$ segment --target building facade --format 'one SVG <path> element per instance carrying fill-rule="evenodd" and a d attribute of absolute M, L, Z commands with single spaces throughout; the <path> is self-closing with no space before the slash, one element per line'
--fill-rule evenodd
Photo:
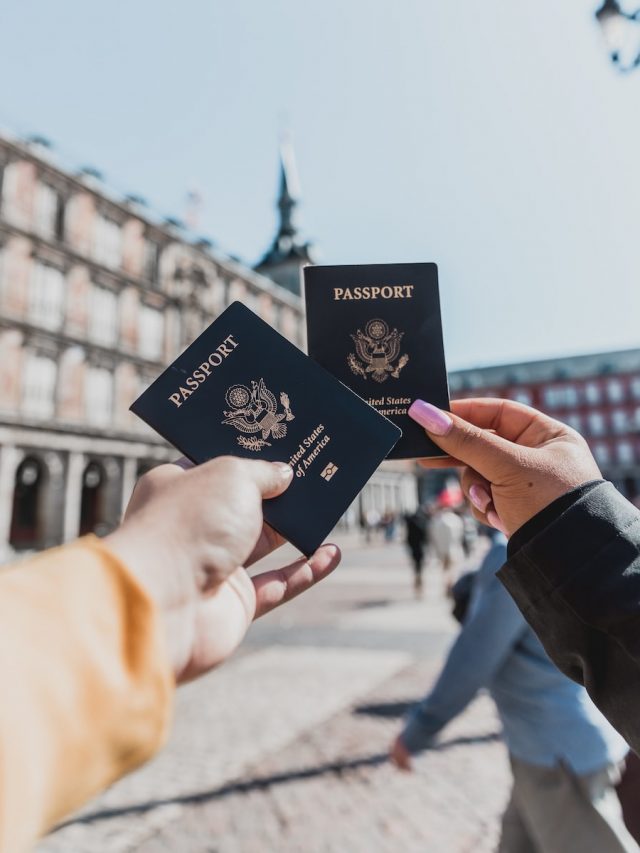
<path fill-rule="evenodd" d="M 566 423 L 585 437 L 605 478 L 610 480 L 630 499 L 637 500 L 640 493 L 640 349 L 627 350 L 457 371 L 450 375 L 451 398 L 482 396 L 506 397 L 532 406 Z"/>
<path fill-rule="evenodd" d="M 156 220 L 138 198 L 119 199 L 108 192 L 95 172 L 72 173 L 59 167 L 48 149 L 41 142 L 26 142 L 0 136 L 0 553 L 4 559 L 12 553 L 49 547 L 88 532 L 106 533 L 117 524 L 138 476 L 157 463 L 175 458 L 175 451 L 127 409 L 133 400 L 231 301 L 240 300 L 298 346 L 304 346 L 303 306 L 298 287 L 284 286 L 215 250 L 208 241 L 189 238 L 177 222 Z M 407 501 L 406 473 L 390 471 L 373 480 L 364 499 Z M 289 203 L 279 206 L 282 214 L 291 222 Z M 292 282 L 290 264 L 287 258 L 287 282 Z M 307 257 L 300 257 L 297 276 Z"/>

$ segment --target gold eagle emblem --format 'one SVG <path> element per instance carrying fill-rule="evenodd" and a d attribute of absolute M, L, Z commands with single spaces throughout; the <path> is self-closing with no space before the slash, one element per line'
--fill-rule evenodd
<path fill-rule="evenodd" d="M 401 371 L 410 359 L 406 353 L 400 356 L 400 345 L 404 333 L 394 329 L 390 332 L 387 323 L 380 319 L 373 319 L 367 323 L 364 333 L 359 329 L 351 337 L 355 345 L 356 354 L 350 352 L 346 360 L 352 372 L 365 378 L 369 377 L 378 382 L 384 382 L 389 376 L 398 379 Z"/>
<path fill-rule="evenodd" d="M 266 386 L 262 378 L 258 381 L 251 380 L 251 389 L 241 384 L 231 386 L 227 391 L 225 397 L 229 410 L 223 410 L 224 420 L 220 423 L 233 427 L 243 434 L 236 437 L 240 447 L 256 452 L 271 444 L 267 439 L 281 439 L 287 434 L 287 425 L 282 421 L 291 421 L 295 417 L 291 410 L 289 396 L 284 392 L 280 392 L 280 403 L 285 411 L 278 413 L 278 404 L 274 395 Z"/>

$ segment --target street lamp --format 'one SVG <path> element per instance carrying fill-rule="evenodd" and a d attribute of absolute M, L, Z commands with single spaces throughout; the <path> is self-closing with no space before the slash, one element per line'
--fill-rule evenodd
<path fill-rule="evenodd" d="M 613 64 L 622 72 L 629 72 L 640 65 L 640 42 L 634 25 L 640 24 L 640 9 L 630 12 L 624 11 L 617 0 L 604 0 L 603 4 L 594 14 L 600 27 Z M 632 39 L 636 44 L 630 52 L 628 48 Z"/>

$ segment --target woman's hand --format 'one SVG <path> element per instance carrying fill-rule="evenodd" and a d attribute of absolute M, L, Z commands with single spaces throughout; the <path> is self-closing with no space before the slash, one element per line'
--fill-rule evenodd
<path fill-rule="evenodd" d="M 413 770 L 412 757 L 410 752 L 408 751 L 403 742 L 400 735 L 398 735 L 390 747 L 389 758 L 392 764 L 402 771 L 409 772 Z"/>
<path fill-rule="evenodd" d="M 421 400 L 415 401 L 409 409 L 410 416 L 425 428 L 430 438 L 449 455 L 448 459 L 423 460 L 421 464 L 427 467 L 465 466 L 462 475 L 462 486 L 473 507 L 474 516 L 483 523 L 497 528 L 510 535 L 551 502 L 573 488 L 591 480 L 601 478 L 601 474 L 585 440 L 574 430 L 530 407 L 508 400 L 481 398 L 452 401 L 452 413 L 445 412 Z"/>
<path fill-rule="evenodd" d="M 122 526 L 104 540 L 108 547 L 123 560 L 155 601 L 164 618 L 168 646 L 178 682 L 197 677 L 227 658 L 240 643 L 252 620 L 307 589 L 334 569 L 341 559 L 338 547 L 325 544 L 308 560 L 303 557 L 287 567 L 250 577 L 244 568 L 281 545 L 285 541 L 262 521 L 262 500 L 278 496 L 290 485 L 293 471 L 287 464 L 222 457 L 190 469 L 183 463 L 158 466 L 140 479 L 128 506 Z"/>

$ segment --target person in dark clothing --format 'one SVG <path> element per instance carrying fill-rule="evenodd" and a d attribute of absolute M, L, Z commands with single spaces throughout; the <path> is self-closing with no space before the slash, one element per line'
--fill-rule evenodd
<path fill-rule="evenodd" d="M 636 751 L 640 751 L 640 514 L 610 483 L 604 481 L 584 439 L 571 428 L 531 408 L 511 401 L 490 399 L 467 399 L 453 402 L 451 414 L 422 401 L 413 402 L 409 414 L 427 430 L 429 437 L 450 455 L 448 459 L 424 460 L 425 467 L 463 466 L 462 485 L 478 520 L 503 531 L 509 538 L 507 560 L 498 575 L 558 668 L 572 679 L 584 685 L 596 705 Z"/>
<path fill-rule="evenodd" d="M 426 513 L 420 507 L 414 513 L 405 515 L 406 538 L 406 542 L 412 561 L 414 573 L 414 588 L 416 596 L 421 595 L 423 586 L 422 577 L 423 564 L 424 560 L 427 541 L 427 529 L 428 519 Z"/>

